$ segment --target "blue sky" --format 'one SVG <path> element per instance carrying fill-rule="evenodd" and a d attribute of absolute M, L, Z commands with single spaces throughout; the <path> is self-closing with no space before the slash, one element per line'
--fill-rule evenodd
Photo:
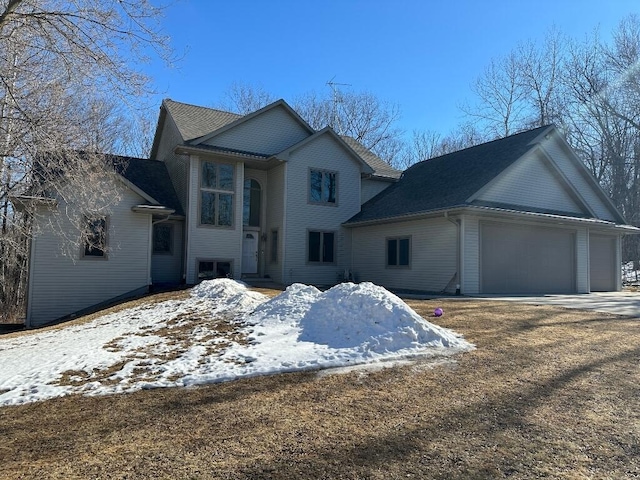
<path fill-rule="evenodd" d="M 461 122 L 462 115 L 458 107 L 466 99 L 471 100 L 470 85 L 492 58 L 506 54 L 520 42 L 528 40 L 541 41 L 546 31 L 554 25 L 573 37 L 582 38 L 598 27 L 605 38 L 625 15 L 640 12 L 638 0 L 541 0 L 535 1 L 499 0 L 325 0 L 312 2 L 285 0 L 180 0 L 167 10 L 163 25 L 177 54 L 185 54 L 175 69 L 153 64 L 148 69 L 161 93 L 157 98 L 158 105 L 163 97 L 194 104 L 210 106 L 217 102 L 233 82 L 258 84 L 277 97 L 289 100 L 307 91 L 326 92 L 328 80 L 349 84 L 354 92 L 368 91 L 384 100 L 398 104 L 402 113 L 400 127 L 406 131 L 430 129 L 445 134 Z"/>

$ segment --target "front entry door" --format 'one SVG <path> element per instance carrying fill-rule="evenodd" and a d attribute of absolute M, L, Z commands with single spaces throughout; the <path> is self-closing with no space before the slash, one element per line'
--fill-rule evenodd
<path fill-rule="evenodd" d="M 245 232 L 243 238 L 242 261 L 242 274 L 256 274 L 258 271 L 258 232 Z"/>

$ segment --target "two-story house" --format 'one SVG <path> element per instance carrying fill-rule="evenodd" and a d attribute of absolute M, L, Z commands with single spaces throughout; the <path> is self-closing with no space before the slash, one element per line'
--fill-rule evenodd
<path fill-rule="evenodd" d="M 62 199 L 17 199 L 14 203 L 39 201 L 40 234 L 32 239 L 28 301 L 27 326 L 41 325 L 104 302 L 145 292 L 153 284 L 194 284 L 203 279 L 225 276 L 248 279 L 267 278 L 279 284 L 304 283 L 329 286 L 345 279 L 376 282 L 389 288 L 467 294 L 490 293 L 562 293 L 620 289 L 620 235 L 638 230 L 629 226 L 554 126 L 542 127 L 420 163 L 401 174 L 350 137 L 340 137 L 329 127 L 316 132 L 283 99 L 245 116 L 208 108 L 166 100 L 162 104 L 150 159 L 118 158 L 116 170 L 122 199 L 103 216 L 86 211 L 86 222 L 65 225 L 69 234 L 88 228 L 94 241 L 71 256 L 60 253 L 63 238 L 47 226 L 47 217 L 62 209 L 83 209 L 77 205 L 65 205 Z"/>

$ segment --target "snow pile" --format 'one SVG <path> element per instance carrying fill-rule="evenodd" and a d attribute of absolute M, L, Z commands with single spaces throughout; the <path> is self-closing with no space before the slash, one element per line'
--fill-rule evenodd
<path fill-rule="evenodd" d="M 397 360 L 416 357 L 449 355 L 474 348 L 454 332 L 427 322 L 395 295 L 371 283 L 339 285 L 323 293 L 312 286 L 295 284 L 273 299 L 250 290 L 242 283 L 226 279 L 204 281 L 192 289 L 190 297 L 182 301 L 173 300 L 147 304 L 104 316 L 83 324 L 0 339 L 0 405 L 19 404 L 75 393 L 95 395 L 129 392 L 145 388 L 194 385 L 232 380 L 241 377 Z"/>
<path fill-rule="evenodd" d="M 299 340 L 325 345 L 332 348 L 355 348 L 362 352 L 371 352 L 380 354 L 400 351 L 404 349 L 429 347 L 450 348 L 465 348 L 468 344 L 453 332 L 427 322 L 399 298 L 381 287 L 366 282 L 360 284 L 346 283 L 340 284 L 323 293 L 313 287 L 295 284 L 288 288 L 286 292 L 263 305 L 247 320 L 258 322 L 275 318 L 287 318 L 289 322 L 299 322 L 300 332 Z"/>
<path fill-rule="evenodd" d="M 248 289 L 245 283 L 230 279 L 222 278 L 213 280 L 204 281 L 192 288 L 191 295 L 194 297 L 207 299 L 215 302 L 213 310 L 214 313 L 222 313 L 233 312 L 234 317 L 240 317 L 245 314 L 254 310 L 257 306 L 266 301 L 268 297 L 258 292 L 252 291 Z"/>

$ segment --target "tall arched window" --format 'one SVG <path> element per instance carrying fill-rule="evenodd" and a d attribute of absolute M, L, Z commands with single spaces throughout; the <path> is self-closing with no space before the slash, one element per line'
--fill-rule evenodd
<path fill-rule="evenodd" d="M 259 183 L 253 179 L 245 179 L 244 183 L 243 202 L 243 226 L 253 226 L 257 227 L 260 226 L 261 194 L 261 188 Z"/>

